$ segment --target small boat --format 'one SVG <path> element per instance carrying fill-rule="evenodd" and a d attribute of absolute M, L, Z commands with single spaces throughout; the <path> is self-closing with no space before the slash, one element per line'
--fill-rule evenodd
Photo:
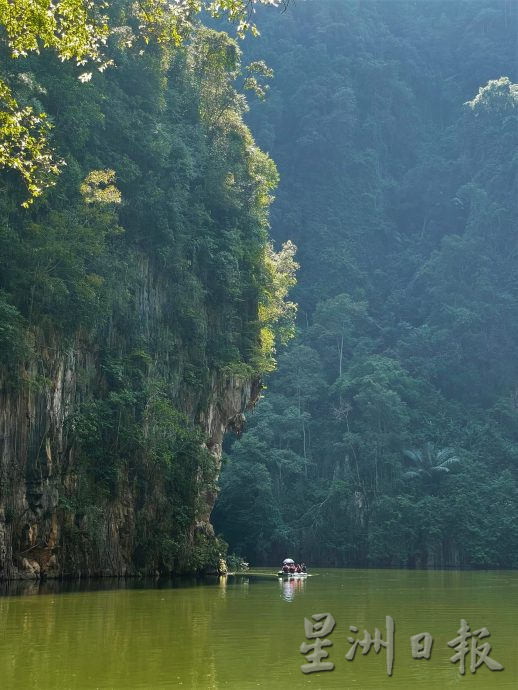
<path fill-rule="evenodd" d="M 281 571 L 280 569 L 277 574 L 279 578 L 292 579 L 298 579 L 307 577 L 306 567 L 304 563 L 301 563 L 301 565 L 295 565 L 295 561 L 290 558 L 284 558 Z M 289 572 L 286 571 L 293 568 L 293 571 Z M 292 572 L 296 570 L 297 568 L 299 572 Z"/>

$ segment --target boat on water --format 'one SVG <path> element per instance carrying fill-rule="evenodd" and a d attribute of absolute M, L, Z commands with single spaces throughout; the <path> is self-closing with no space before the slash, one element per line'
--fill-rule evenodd
<path fill-rule="evenodd" d="M 299 579 L 303 578 L 308 577 L 305 564 L 296 564 L 291 558 L 287 558 L 283 560 L 282 568 L 277 572 L 278 577 L 285 579 Z"/>

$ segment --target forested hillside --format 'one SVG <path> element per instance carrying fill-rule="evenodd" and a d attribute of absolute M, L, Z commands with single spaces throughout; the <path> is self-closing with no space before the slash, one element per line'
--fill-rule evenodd
<path fill-rule="evenodd" d="M 315 565 L 518 566 L 518 156 L 518 5 L 508 0 L 377 2 L 307 0 L 291 4 L 287 12 L 260 18 L 261 40 L 247 45 L 251 58 L 264 58 L 276 73 L 266 102 L 253 109 L 248 119 L 258 141 L 277 163 L 282 181 L 272 211 L 273 233 L 279 240 L 292 239 L 299 247 L 300 274 L 294 298 L 299 304 L 297 338 L 279 354 L 278 371 L 268 379 L 264 399 L 250 417 L 247 432 L 230 446 L 214 522 L 234 550 L 256 563 L 273 562 L 287 554 Z"/>
<path fill-rule="evenodd" d="M 79 43 L 85 37 L 79 4 L 62 25 L 57 56 L 52 11 L 42 17 L 15 3 L 7 28 L 14 32 L 15 60 L 3 34 L 0 43 L 7 69 L 2 73 L 0 127 L 0 428 L 0 578 L 90 574 L 113 575 L 215 569 L 226 548 L 215 539 L 208 519 L 214 501 L 223 433 L 228 427 L 241 428 L 244 408 L 256 400 L 261 374 L 273 367 L 272 347 L 289 333 L 293 309 L 284 299 L 294 277 L 293 246 L 275 254 L 268 238 L 268 209 L 278 176 L 273 161 L 258 149 L 241 116 L 246 110 L 239 46 L 225 33 L 207 29 L 191 19 L 180 38 L 166 23 L 158 40 L 138 33 L 138 17 L 132 17 L 127 2 L 108 5 L 114 24 L 100 64 L 83 66 Z M 18 36 L 14 18 L 21 18 Z M 48 50 L 36 50 L 45 40 Z"/>

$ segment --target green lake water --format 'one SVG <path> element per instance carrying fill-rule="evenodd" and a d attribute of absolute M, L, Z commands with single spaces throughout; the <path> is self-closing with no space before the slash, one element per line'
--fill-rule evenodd
<path fill-rule="evenodd" d="M 166 582 L 94 582 L 80 587 L 55 583 L 9 585 L 0 598 L 0 688 L 10 690 L 159 690 L 167 688 L 200 689 L 333 689 L 384 690 L 471 688 L 518 688 L 518 572 L 485 572 L 328 569 L 315 571 L 306 581 L 280 582 L 275 578 L 237 578 Z M 298 648 L 305 639 L 303 618 L 329 611 L 336 619 L 328 660 L 336 664 L 333 671 L 304 675 L 299 667 L 306 662 Z M 449 659 L 456 652 L 446 644 L 455 638 L 463 617 L 474 631 L 486 626 L 490 632 L 491 656 L 505 667 L 497 673 L 482 665 L 473 675 L 470 671 L 470 652 L 467 656 L 465 677 Z M 385 640 L 385 616 L 395 619 L 393 675 L 386 675 L 386 649 L 363 656 L 359 647 L 353 662 L 344 658 L 351 646 L 346 638 L 379 628 Z M 434 637 L 431 659 L 412 659 L 409 636 L 426 631 Z M 351 624 L 361 631 L 356 634 L 349 632 Z"/>

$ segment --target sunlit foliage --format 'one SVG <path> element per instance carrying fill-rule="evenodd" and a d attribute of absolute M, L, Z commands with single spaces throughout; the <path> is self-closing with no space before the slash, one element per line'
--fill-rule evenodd
<path fill-rule="evenodd" d="M 78 66 L 91 65 L 102 71 L 114 63 L 105 48 L 111 33 L 121 45 L 130 46 L 139 41 L 180 46 L 191 32 L 196 17 L 203 11 L 214 17 L 225 16 L 237 26 L 238 34 L 242 36 L 249 30 L 257 34 L 255 25 L 251 20 L 257 4 L 277 6 L 278 0 L 173 0 L 141 0 L 134 2 L 79 0 L 0 0 L 0 25 L 6 34 L 4 40 L 13 58 L 22 58 L 32 53 L 39 53 L 43 48 L 54 50 L 61 60 L 74 60 Z M 31 107 L 23 107 L 18 104 L 6 74 L 0 76 L 0 166 L 16 170 L 21 176 L 29 194 L 24 207 L 54 183 L 62 164 L 49 145 L 50 126 L 43 113 L 35 113 Z M 264 89 L 254 77 L 249 77 L 247 85 L 262 97 Z M 81 82 L 91 81 L 92 71 L 83 71 L 77 75 Z"/>

